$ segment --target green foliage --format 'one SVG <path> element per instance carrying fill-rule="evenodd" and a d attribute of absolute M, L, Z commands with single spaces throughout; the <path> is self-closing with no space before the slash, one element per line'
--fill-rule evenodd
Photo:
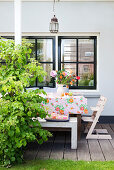
<path fill-rule="evenodd" d="M 0 100 L 0 164 L 6 166 L 10 165 L 17 162 L 22 162 L 23 158 L 23 150 L 27 143 L 36 140 L 40 143 L 47 140 L 50 135 L 48 131 L 42 129 L 40 123 L 32 120 L 33 117 L 37 117 L 37 112 L 41 118 L 45 118 L 47 113 L 45 112 L 44 108 L 41 103 L 41 102 L 46 100 L 37 94 L 42 93 L 46 93 L 42 90 L 36 89 L 38 90 L 27 92 L 26 87 L 30 86 L 35 80 L 37 76 L 40 83 L 46 74 L 43 69 L 38 62 L 34 59 L 30 58 L 31 49 L 29 44 L 24 41 L 23 40 L 22 45 L 15 46 L 15 44 L 13 40 L 0 39 L 0 61 L 4 61 L 4 64 L 0 64 L 0 92 L 2 96 Z"/>
<path fill-rule="evenodd" d="M 81 78 L 78 83 L 80 87 L 81 86 L 93 86 L 94 84 L 94 75 L 92 74 L 83 74 Z"/>

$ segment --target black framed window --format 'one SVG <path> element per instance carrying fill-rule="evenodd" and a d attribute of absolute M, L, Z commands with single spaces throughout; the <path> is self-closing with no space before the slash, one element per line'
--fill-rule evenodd
<path fill-rule="evenodd" d="M 97 72 L 97 37 L 60 37 L 62 36 L 58 37 L 58 47 L 59 51 L 58 52 L 58 56 L 59 60 L 58 65 L 59 70 L 64 69 L 68 71 L 72 70 L 72 71 L 75 75 L 80 76 L 80 80 L 77 80 L 76 84 L 74 86 L 70 86 L 71 89 L 96 89 L 97 83 L 96 77 L 97 75 L 96 70 Z"/>
<path fill-rule="evenodd" d="M 51 78 L 50 76 L 50 72 L 53 70 L 55 70 L 55 37 L 51 37 L 45 36 L 47 37 L 42 36 L 44 37 L 38 36 L 27 36 L 25 37 L 26 36 L 22 37 L 22 38 L 26 39 L 28 43 L 31 43 L 32 45 L 31 50 L 32 48 L 31 57 L 32 57 L 39 61 L 39 64 L 40 62 L 43 68 L 47 73 L 47 76 L 44 77 L 44 81 L 41 83 L 39 83 L 37 79 L 36 79 L 34 83 L 31 87 L 39 87 L 41 88 L 46 86 L 51 87 L 55 87 L 55 83 L 54 78 Z M 10 39 L 14 39 L 14 36 L 2 36 L 3 38 Z M 4 61 L 0 61 L 1 64 L 5 64 L 5 62 Z"/>
<path fill-rule="evenodd" d="M 50 72 L 53 70 L 55 70 L 55 38 L 53 37 L 34 37 L 28 36 L 30 37 L 24 37 L 28 42 L 32 44 L 32 50 L 31 57 L 37 58 L 35 59 L 38 60 L 41 64 L 43 68 L 47 73 L 47 76 L 44 77 L 44 81 L 41 83 L 40 84 L 36 78 L 36 81 L 33 83 L 35 84 L 31 87 L 41 87 L 41 88 L 46 86 L 51 87 L 55 87 L 55 83 L 54 79 L 50 77 Z"/>

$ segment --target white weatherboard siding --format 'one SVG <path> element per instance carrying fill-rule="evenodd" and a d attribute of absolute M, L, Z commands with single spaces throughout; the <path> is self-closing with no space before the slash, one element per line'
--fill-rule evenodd
<path fill-rule="evenodd" d="M 61 2 L 56 4 L 56 12 L 60 25 L 60 32 L 77 32 L 81 33 L 85 32 L 87 33 L 96 32 L 100 34 L 98 41 L 98 75 L 99 93 L 107 97 L 108 99 L 103 115 L 114 115 L 114 109 L 113 105 L 114 99 L 114 75 L 113 77 L 114 69 L 114 2 Z M 22 2 L 22 32 L 49 32 L 49 23 L 52 16 L 52 2 Z M 0 32 L 14 32 L 14 7 L 13 2 L 0 2 Z M 97 99 L 99 98 L 88 98 L 89 105 L 96 105 Z"/>

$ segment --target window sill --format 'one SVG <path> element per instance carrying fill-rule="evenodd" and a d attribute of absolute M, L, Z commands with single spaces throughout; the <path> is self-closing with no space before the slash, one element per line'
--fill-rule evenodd
<path fill-rule="evenodd" d="M 100 91 L 94 90 L 89 91 L 91 90 L 68 90 L 73 93 L 74 91 L 76 93 L 77 91 L 77 95 L 79 93 L 83 95 L 88 98 L 99 98 L 101 96 L 99 92 Z"/>

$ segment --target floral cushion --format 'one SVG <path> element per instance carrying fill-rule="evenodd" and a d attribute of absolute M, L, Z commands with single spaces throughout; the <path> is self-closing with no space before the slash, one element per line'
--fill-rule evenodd
<path fill-rule="evenodd" d="M 48 113 L 47 117 L 46 115 L 46 120 L 49 121 L 69 121 L 69 114 L 59 114 L 54 112 L 52 113 Z"/>

